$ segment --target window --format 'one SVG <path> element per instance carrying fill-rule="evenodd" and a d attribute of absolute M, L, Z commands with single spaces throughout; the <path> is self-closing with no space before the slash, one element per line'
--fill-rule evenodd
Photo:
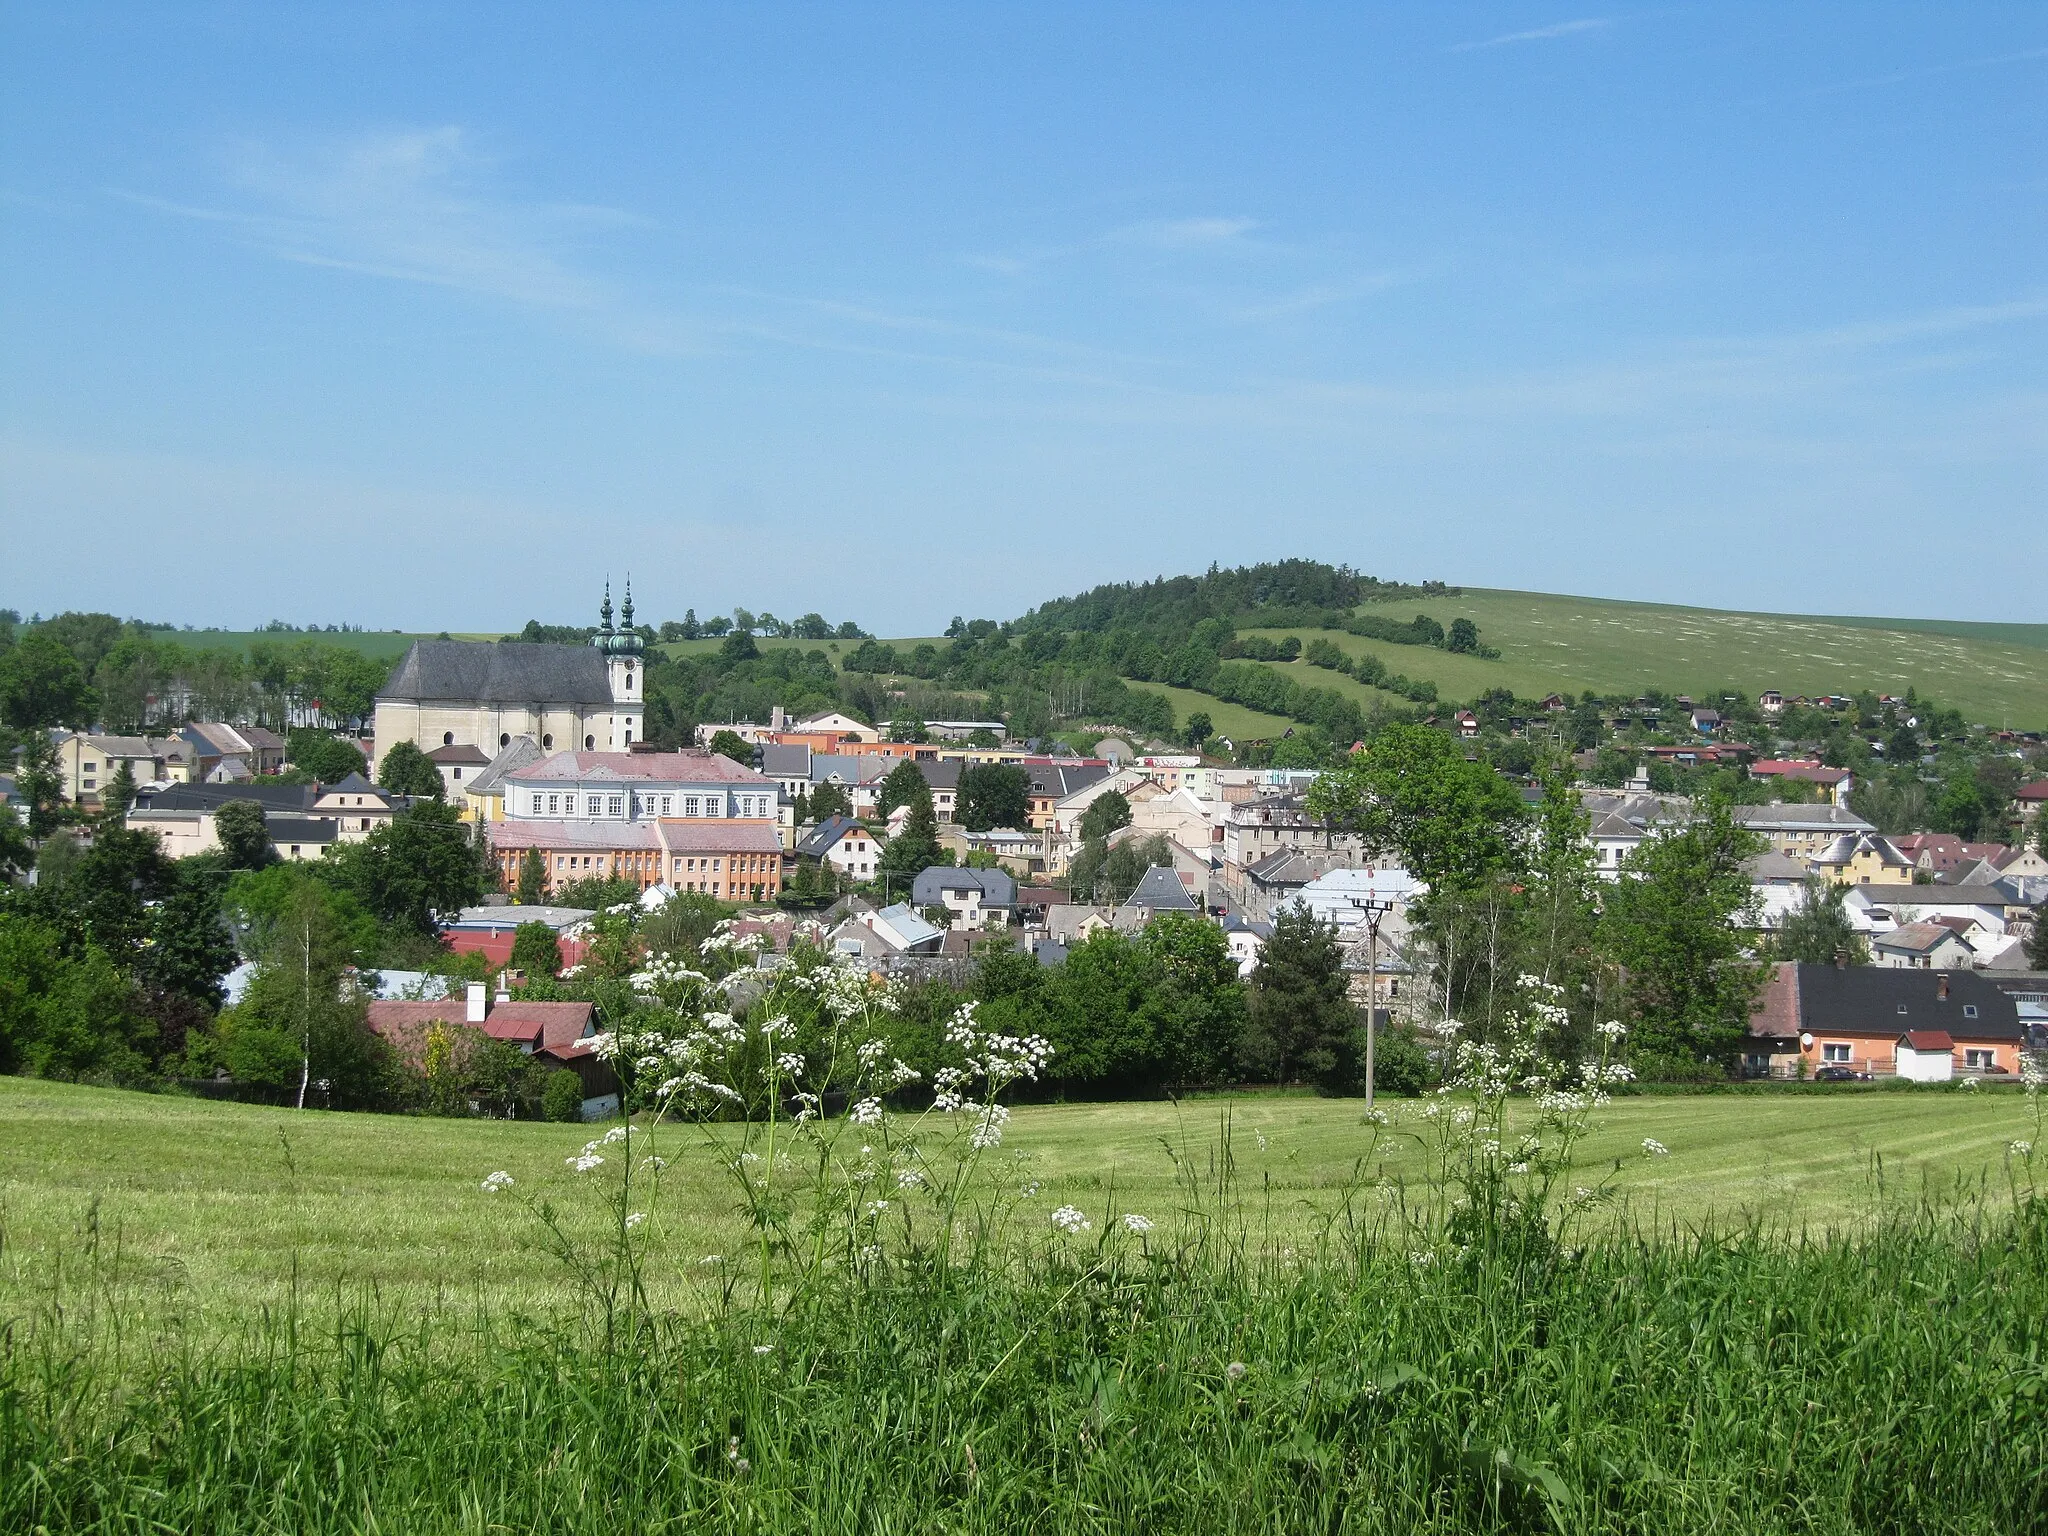
<path fill-rule="evenodd" d="M 454 737 L 452 731 L 444 732 L 443 741 L 443 746 L 454 744 Z"/>
<path fill-rule="evenodd" d="M 594 736 L 590 735 L 586 735 L 585 740 L 585 751 L 594 750 Z"/>
<path fill-rule="evenodd" d="M 607 813 L 612 816 L 621 816 L 624 812 L 624 798 L 621 794 L 608 796 Z"/>
<path fill-rule="evenodd" d="M 1973 1019 L 1978 1017 L 1978 1009 L 1977 1005 L 1965 1005 L 1962 1011 L 1965 1018 Z"/>
<path fill-rule="evenodd" d="M 595 817 L 601 814 L 601 798 L 596 795 L 588 795 L 586 802 L 586 815 Z"/>
<path fill-rule="evenodd" d="M 1847 1064 L 1851 1058 L 1851 1046 L 1845 1043 L 1827 1043 L 1822 1046 L 1823 1062 Z"/>
<path fill-rule="evenodd" d="M 544 734 L 541 743 L 544 749 L 552 749 L 552 734 Z"/>
<path fill-rule="evenodd" d="M 542 814 L 542 804 L 543 796 L 538 792 L 534 792 L 532 799 L 532 814 L 537 815 Z"/>
<path fill-rule="evenodd" d="M 700 801 L 698 797 L 684 797 L 684 817 L 695 818 L 700 814 Z"/>
<path fill-rule="evenodd" d="M 664 794 L 660 799 L 660 814 L 665 817 L 671 814 L 672 797 Z"/>
<path fill-rule="evenodd" d="M 550 794 L 547 798 L 547 813 L 551 815 L 558 814 L 560 810 L 560 796 Z"/>
<path fill-rule="evenodd" d="M 721 801 L 717 796 L 706 798 L 704 809 L 704 813 L 707 818 L 716 818 L 723 814 Z"/>
<path fill-rule="evenodd" d="M 509 733 L 501 733 L 499 745 L 501 749 L 509 745 L 510 738 Z"/>
<path fill-rule="evenodd" d="M 1983 1071 L 1990 1071 L 1995 1066 L 1995 1053 L 1990 1048 L 1967 1048 L 1964 1053 L 1966 1070 Z"/>

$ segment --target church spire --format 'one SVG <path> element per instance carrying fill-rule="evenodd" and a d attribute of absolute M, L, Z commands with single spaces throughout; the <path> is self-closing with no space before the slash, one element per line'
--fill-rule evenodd
<path fill-rule="evenodd" d="M 631 630 L 633 626 L 633 605 L 630 582 L 630 572 L 626 579 L 625 594 L 621 614 L 621 627 L 626 630 Z"/>
<path fill-rule="evenodd" d="M 609 635 L 613 630 L 613 612 L 608 577 L 604 589 L 604 596 L 601 608 L 601 633 Z"/>

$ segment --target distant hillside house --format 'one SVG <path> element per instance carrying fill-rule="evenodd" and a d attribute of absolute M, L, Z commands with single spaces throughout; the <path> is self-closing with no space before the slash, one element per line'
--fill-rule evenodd
<path fill-rule="evenodd" d="M 441 747 L 474 746 L 493 758 L 519 735 L 532 736 L 543 750 L 624 751 L 643 738 L 642 637 L 633 630 L 630 588 L 621 609 L 622 626 L 615 629 L 608 587 L 601 610 L 601 627 L 591 646 L 421 640 L 407 651 L 376 700 L 375 745 L 379 762 L 398 741 L 410 741 L 428 754 Z"/>

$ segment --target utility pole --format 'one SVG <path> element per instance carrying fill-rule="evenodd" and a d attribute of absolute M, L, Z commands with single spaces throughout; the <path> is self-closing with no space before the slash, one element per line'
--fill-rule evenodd
<path fill-rule="evenodd" d="M 1378 1008 L 1377 965 L 1381 924 L 1386 916 L 1394 910 L 1394 902 L 1369 897 L 1354 901 L 1353 906 L 1361 915 L 1367 929 L 1368 951 L 1368 995 L 1365 1076 L 1365 1095 L 1367 1112 L 1372 1111 L 1375 1096 L 1376 1028 Z"/>

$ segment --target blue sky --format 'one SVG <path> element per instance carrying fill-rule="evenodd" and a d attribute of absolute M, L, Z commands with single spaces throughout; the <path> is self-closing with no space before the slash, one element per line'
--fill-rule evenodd
<path fill-rule="evenodd" d="M 0 604 L 248 626 L 270 618 L 453 630 L 587 618 L 603 578 L 632 572 L 643 618 L 744 606 L 854 618 L 885 633 L 927 632 L 955 612 L 1000 616 L 1095 582 L 1303 554 L 1398 577 L 1757 608 L 2040 621 L 2048 556 L 2048 9 L 2038 6 L 1584 6 L 1364 6 L 10 6 L 0 13 Z"/>

